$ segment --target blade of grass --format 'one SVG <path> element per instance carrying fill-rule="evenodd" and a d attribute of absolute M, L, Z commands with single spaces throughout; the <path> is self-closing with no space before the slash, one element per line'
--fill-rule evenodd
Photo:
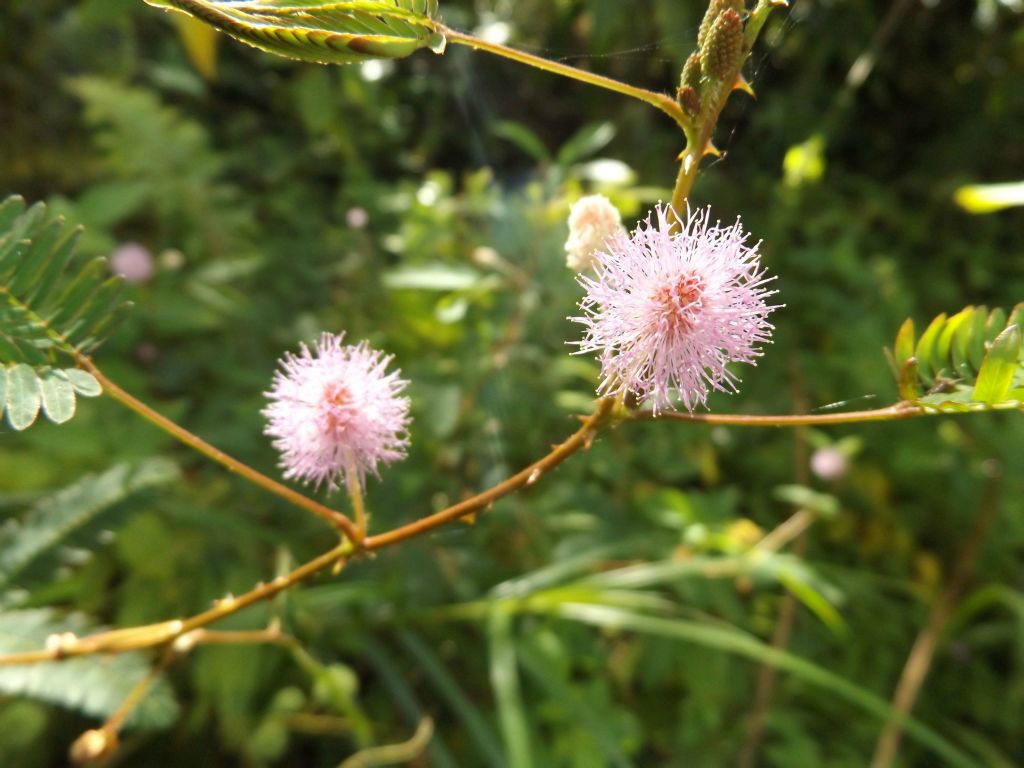
<path fill-rule="evenodd" d="M 407 629 L 398 629 L 397 636 L 402 645 L 416 660 L 420 667 L 464 725 L 467 734 L 476 746 L 484 760 L 483 764 L 499 768 L 503 768 L 506 764 L 503 750 L 500 742 L 491 725 L 462 689 L 428 645 L 422 641 L 418 635 Z"/>
<path fill-rule="evenodd" d="M 366 655 L 373 665 L 383 686 L 388 691 L 399 710 L 411 726 L 417 726 L 423 719 L 426 714 L 410 686 L 406 683 L 403 675 L 392 658 L 378 643 L 368 642 L 364 646 Z M 430 759 L 430 765 L 440 768 L 458 768 L 458 764 L 453 757 L 439 734 L 435 732 L 428 748 Z"/>
<path fill-rule="evenodd" d="M 505 742 L 510 768 L 531 768 L 534 764 L 531 754 L 528 725 L 521 694 L 515 645 L 512 635 L 513 614 L 505 609 L 506 603 L 499 603 L 490 614 L 487 625 L 487 632 L 490 649 L 490 677 L 498 709 L 500 725 Z"/>

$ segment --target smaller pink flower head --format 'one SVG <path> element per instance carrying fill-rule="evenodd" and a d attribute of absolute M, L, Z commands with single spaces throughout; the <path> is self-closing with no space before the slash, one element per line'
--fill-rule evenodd
<path fill-rule="evenodd" d="M 828 446 L 815 450 L 810 459 L 810 466 L 813 473 L 822 480 L 835 481 L 845 476 L 849 468 L 849 463 L 845 454 L 835 447 Z"/>
<path fill-rule="evenodd" d="M 118 246 L 110 256 L 110 268 L 112 272 L 130 283 L 145 283 L 152 279 L 156 271 L 154 257 L 148 249 L 137 243 L 129 242 Z"/>
<path fill-rule="evenodd" d="M 409 383 L 399 377 L 399 372 L 384 372 L 392 357 L 369 348 L 365 342 L 355 345 L 342 345 L 343 335 L 324 333 L 312 353 L 303 343 L 300 355 L 286 353 L 267 396 L 271 402 L 262 412 L 268 421 L 265 431 L 281 454 L 281 463 L 285 477 L 311 483 L 317 488 L 326 483 L 329 490 L 337 489 L 339 479 L 364 481 L 367 471 L 378 476 L 378 463 L 387 464 L 404 457 L 408 443 L 409 399 L 399 395 Z"/>
<path fill-rule="evenodd" d="M 672 409 L 677 398 L 691 413 L 697 405 L 705 406 L 709 390 L 736 391 L 737 377 L 727 367 L 728 362 L 754 363 L 760 352 L 756 345 L 770 341 L 771 326 L 765 318 L 776 307 L 766 304 L 766 298 L 774 293 L 764 287 L 770 280 L 760 265 L 757 244 L 749 247 L 739 221 L 727 228 L 709 222 L 710 209 L 689 214 L 680 231 L 672 232 L 668 207 L 657 206 L 655 224 L 649 216 L 630 237 L 623 232 L 613 237 L 594 257 L 594 277 L 579 275 L 576 280 L 587 290 L 580 306 L 585 315 L 574 319 L 587 329 L 578 352 L 599 352 L 602 369 L 599 395 L 633 395 L 641 401 L 651 398 L 655 414 L 660 409 Z"/>

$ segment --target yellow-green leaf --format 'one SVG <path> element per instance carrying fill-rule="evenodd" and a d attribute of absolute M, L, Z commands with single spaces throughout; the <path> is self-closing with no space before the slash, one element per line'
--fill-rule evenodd
<path fill-rule="evenodd" d="M 918 341 L 915 354 L 920 374 L 923 378 L 929 381 L 933 380 L 943 368 L 943 361 L 934 359 L 935 351 L 939 336 L 947 319 L 947 315 L 943 313 L 933 320 Z"/>
<path fill-rule="evenodd" d="M 993 342 L 981 367 L 973 395 L 973 401 L 989 404 L 1000 403 L 1006 399 L 1012 387 L 1014 376 L 1019 366 L 1018 359 L 1021 350 L 1022 336 L 1020 327 L 1012 325 L 999 334 Z"/>
<path fill-rule="evenodd" d="M 175 20 L 178 33 L 190 61 L 195 68 L 207 81 L 215 81 L 217 69 L 217 53 L 218 37 L 215 29 L 193 17 L 180 15 Z"/>
<path fill-rule="evenodd" d="M 915 331 L 915 326 L 912 319 L 908 318 L 902 325 L 896 337 L 894 348 L 894 352 L 895 360 L 898 366 L 902 367 L 905 362 L 914 355 Z"/>
<path fill-rule="evenodd" d="M 319 63 L 354 63 L 376 58 L 402 58 L 422 48 L 443 52 L 446 41 L 435 19 L 437 12 L 437 0 L 351 0 L 347 2 L 322 2 L 315 0 L 264 0 L 260 2 L 229 2 L 225 0 L 146 0 L 150 5 L 183 12 L 247 44 L 276 55 Z"/>

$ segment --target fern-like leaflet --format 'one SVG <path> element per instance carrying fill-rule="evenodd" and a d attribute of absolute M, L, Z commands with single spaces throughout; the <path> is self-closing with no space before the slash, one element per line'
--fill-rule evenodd
<path fill-rule="evenodd" d="M 27 208 L 24 199 L 14 195 L 0 203 L 0 412 L 14 430 L 22 430 L 34 423 L 40 411 L 55 423 L 63 423 L 74 415 L 76 396 L 96 397 L 102 390 L 93 375 L 73 367 L 61 367 L 61 363 L 80 361 L 99 346 L 129 305 L 118 300 L 123 281 L 109 275 L 105 258 L 95 258 L 76 270 L 70 267 L 81 227 L 68 227 L 62 217 L 49 217 L 43 202 Z"/>
<path fill-rule="evenodd" d="M 904 400 L 929 410 L 953 412 L 998 409 L 1024 409 L 1024 302 L 1009 311 L 970 306 L 951 316 L 944 313 L 933 319 L 919 338 L 912 320 L 907 319 L 897 335 L 891 357 L 901 396 Z"/>
<path fill-rule="evenodd" d="M 276 55 L 324 64 L 355 63 L 378 58 L 403 58 L 422 48 L 443 52 L 446 40 L 435 20 L 438 11 L 437 0 L 350 0 L 346 2 L 323 2 L 319 0 L 263 0 L 259 2 L 227 2 L 223 0 L 146 0 L 150 5 L 186 13 L 247 44 Z"/>

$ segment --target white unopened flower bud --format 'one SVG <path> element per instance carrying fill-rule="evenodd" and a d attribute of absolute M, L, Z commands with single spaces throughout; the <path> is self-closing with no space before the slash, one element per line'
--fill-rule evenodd
<path fill-rule="evenodd" d="M 597 252 L 604 248 L 608 239 L 624 230 L 619 212 L 611 202 L 603 195 L 591 195 L 582 198 L 573 205 L 568 219 L 569 237 L 565 245 L 567 256 L 567 266 L 574 271 L 582 272 L 590 268 Z"/>

